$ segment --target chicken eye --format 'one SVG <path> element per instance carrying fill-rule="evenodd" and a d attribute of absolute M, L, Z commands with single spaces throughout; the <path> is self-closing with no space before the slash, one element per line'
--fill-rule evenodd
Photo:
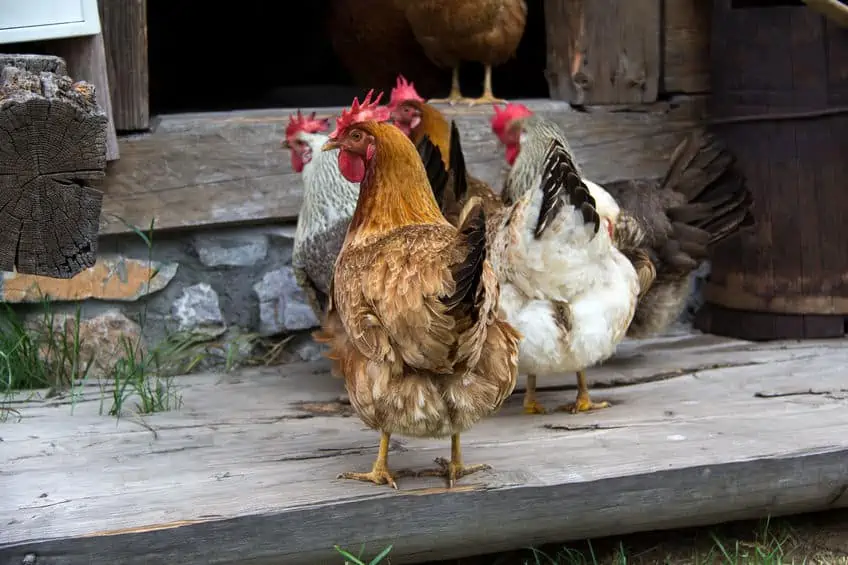
<path fill-rule="evenodd" d="M 357 142 L 361 140 L 362 136 L 361 132 L 357 130 L 356 130 L 352 132 L 351 133 L 351 138 L 352 140 Z"/>

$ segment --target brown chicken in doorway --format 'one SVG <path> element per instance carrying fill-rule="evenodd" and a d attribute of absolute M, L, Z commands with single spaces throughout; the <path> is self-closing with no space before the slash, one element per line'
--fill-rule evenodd
<path fill-rule="evenodd" d="M 439 66 L 452 69 L 451 91 L 446 99 L 430 99 L 430 103 L 445 102 L 453 105 L 462 102 L 471 105 L 504 102 L 494 96 L 492 88 L 492 67 L 502 64 L 514 56 L 524 32 L 527 18 L 527 6 L 525 0 L 396 0 L 396 4 L 403 9 L 414 35 L 431 61 Z M 474 61 L 483 64 L 485 71 L 482 96 L 478 98 L 466 98 L 461 93 L 459 77 L 459 66 L 461 61 Z"/>

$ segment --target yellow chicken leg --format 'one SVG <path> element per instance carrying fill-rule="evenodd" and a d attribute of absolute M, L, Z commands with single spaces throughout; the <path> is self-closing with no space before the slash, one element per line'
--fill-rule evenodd
<path fill-rule="evenodd" d="M 438 99 L 436 98 L 426 101 L 430 104 L 441 103 L 447 103 L 453 106 L 461 102 L 470 102 L 471 99 L 463 97 L 461 93 L 459 78 L 459 66 L 453 68 L 452 75 L 452 81 L 451 90 L 447 98 Z"/>
<path fill-rule="evenodd" d="M 572 413 L 577 413 L 606 408 L 610 406 L 610 402 L 604 401 L 597 403 L 591 401 L 586 380 L 584 371 L 577 371 L 577 377 L 578 391 L 576 401 L 557 408 L 557 411 L 568 411 Z"/>
<path fill-rule="evenodd" d="M 409 470 L 401 470 L 393 473 L 389 470 L 387 462 L 390 438 L 390 434 L 381 431 L 381 439 L 377 457 L 371 471 L 366 473 L 347 472 L 339 474 L 336 478 L 352 479 L 367 482 L 372 482 L 378 485 L 387 484 L 397 490 L 396 478 L 415 475 Z"/>
<path fill-rule="evenodd" d="M 426 470 L 419 472 L 417 476 L 432 476 L 445 477 L 448 482 L 448 487 L 452 488 L 457 480 L 463 477 L 479 471 L 491 469 L 491 466 L 484 464 L 478 464 L 466 466 L 462 462 L 462 458 L 460 440 L 460 434 L 455 434 L 451 436 L 451 460 L 449 461 L 443 458 L 436 458 L 435 461 L 439 466 L 439 468 Z"/>
<path fill-rule="evenodd" d="M 507 103 L 506 100 L 494 97 L 492 87 L 492 69 L 491 65 L 484 65 L 484 76 L 483 93 L 481 97 L 468 100 L 468 106 L 474 106 L 480 104 L 496 104 Z"/>
<path fill-rule="evenodd" d="M 537 402 L 536 397 L 536 375 L 532 374 L 527 374 L 527 385 L 525 393 L 523 405 L 525 414 L 545 414 L 546 411 L 544 407 Z"/>

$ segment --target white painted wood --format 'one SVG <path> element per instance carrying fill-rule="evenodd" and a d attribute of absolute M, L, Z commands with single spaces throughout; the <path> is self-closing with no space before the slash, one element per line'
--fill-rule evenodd
<path fill-rule="evenodd" d="M 101 30 L 98 11 L 97 0 L 0 0 L 0 44 L 43 40 L 99 34 Z"/>
<path fill-rule="evenodd" d="M 491 552 L 572 539 L 687 526 L 848 506 L 848 342 L 841 340 L 757 344 L 705 335 L 677 336 L 627 343 L 611 362 L 588 372 L 596 386 L 592 397 L 614 403 L 608 410 L 578 415 L 558 414 L 523 416 L 519 389 L 500 413 L 462 436 L 466 462 L 492 464 L 493 471 L 464 478 L 449 492 L 438 479 L 400 479 L 398 490 L 334 478 L 340 471 L 369 469 L 379 440 L 338 399 L 345 396 L 341 381 L 328 375 L 326 362 L 254 369 L 226 375 L 198 375 L 180 378 L 184 403 L 182 411 L 119 420 L 98 414 L 102 395 L 96 385 L 87 386 L 73 403 L 70 398 L 20 398 L 11 404 L 21 418 L 0 425 L 0 565 L 19 565 L 27 554 L 36 554 L 38 564 L 288 564 L 337 563 L 333 543 L 357 549 L 365 542 L 372 554 L 393 542 L 392 563 L 454 558 L 485 550 Z M 449 442 L 393 437 L 389 463 L 396 469 L 429 467 L 433 457 L 448 455 Z M 545 381 L 539 400 L 550 407 L 574 398 L 574 376 Z"/>

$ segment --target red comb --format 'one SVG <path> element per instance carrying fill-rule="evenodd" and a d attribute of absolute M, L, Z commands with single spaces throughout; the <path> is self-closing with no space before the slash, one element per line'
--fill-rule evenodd
<path fill-rule="evenodd" d="M 407 81 L 403 75 L 398 75 L 396 87 L 392 89 L 390 101 L 388 105 L 392 109 L 405 101 L 412 100 L 423 102 L 425 101 L 417 92 L 414 87 L 414 83 Z"/>
<path fill-rule="evenodd" d="M 290 119 L 285 131 L 285 137 L 288 139 L 300 132 L 314 133 L 329 130 L 329 122 L 327 118 L 316 119 L 316 112 L 312 112 L 308 117 L 304 117 L 299 109 L 296 114 L 291 115 Z"/>
<path fill-rule="evenodd" d="M 512 120 L 529 116 L 533 114 L 531 110 L 522 104 L 509 103 L 501 110 L 497 105 L 494 105 L 494 114 L 490 121 L 492 130 L 496 135 L 500 136 L 504 133 L 508 123 Z"/>
<path fill-rule="evenodd" d="M 356 123 L 367 121 L 376 121 L 381 122 L 390 119 L 390 111 L 388 107 L 378 105 L 383 95 L 382 90 L 372 102 L 371 99 L 374 90 L 370 89 L 360 105 L 358 98 L 354 98 L 353 102 L 349 110 L 343 109 L 340 116 L 337 118 L 335 130 L 329 136 L 330 140 L 338 137 L 343 130 Z"/>

